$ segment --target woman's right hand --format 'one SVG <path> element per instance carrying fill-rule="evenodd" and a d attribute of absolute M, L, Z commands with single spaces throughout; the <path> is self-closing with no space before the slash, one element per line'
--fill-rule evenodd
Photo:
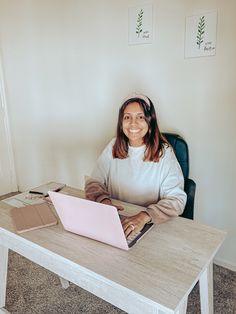
<path fill-rule="evenodd" d="M 125 209 L 121 206 L 120 205 L 116 205 L 112 204 L 112 202 L 109 198 L 105 198 L 105 199 L 101 201 L 101 203 L 109 205 L 116 207 L 118 211 L 121 211 Z"/>

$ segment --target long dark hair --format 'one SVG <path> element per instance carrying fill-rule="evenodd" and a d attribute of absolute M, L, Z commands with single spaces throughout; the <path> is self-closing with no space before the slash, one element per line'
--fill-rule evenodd
<path fill-rule="evenodd" d="M 148 125 L 148 131 L 144 137 L 144 143 L 146 146 L 144 157 L 144 161 L 149 161 L 158 162 L 160 158 L 164 153 L 164 146 L 169 145 L 165 138 L 162 135 L 159 129 L 157 121 L 155 109 L 153 104 L 148 97 L 149 104 L 144 101 L 143 99 L 139 98 L 130 98 L 124 102 L 119 111 L 115 144 L 114 142 L 113 149 L 113 158 L 124 159 L 128 157 L 128 137 L 124 134 L 122 126 L 125 107 L 126 108 L 130 103 L 137 102 L 144 111 L 145 119 Z"/>

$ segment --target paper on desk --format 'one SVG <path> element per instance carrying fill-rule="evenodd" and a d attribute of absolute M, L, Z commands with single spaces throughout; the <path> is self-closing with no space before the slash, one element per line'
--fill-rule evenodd
<path fill-rule="evenodd" d="M 23 207 L 27 205 L 31 205 L 40 204 L 45 202 L 45 199 L 40 195 L 34 195 L 27 192 L 24 192 L 2 200 L 3 202 L 12 206 L 20 208 L 21 207 Z"/>
<path fill-rule="evenodd" d="M 43 196 L 46 195 L 49 190 L 53 191 L 57 191 L 62 189 L 65 185 L 65 184 L 54 182 L 49 182 L 51 183 L 44 184 L 33 189 L 30 191 L 37 191 L 44 194 L 44 195 L 39 194 L 35 194 L 29 193 L 29 191 L 21 193 L 5 199 L 2 201 L 10 205 L 18 208 L 23 207 L 27 205 L 35 205 L 47 202 L 47 203 L 51 203 L 50 198 Z"/>

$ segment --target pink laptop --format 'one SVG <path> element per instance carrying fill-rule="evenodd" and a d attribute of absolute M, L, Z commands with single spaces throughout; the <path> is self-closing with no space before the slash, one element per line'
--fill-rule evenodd
<path fill-rule="evenodd" d="M 57 212 L 63 226 L 65 230 L 90 238 L 126 250 L 133 246 L 136 242 L 142 238 L 144 234 L 152 228 L 153 224 L 148 224 L 144 226 L 143 230 L 132 239 L 127 240 L 124 233 L 119 215 L 116 207 L 95 202 L 55 192 L 49 192 L 48 193 L 53 204 Z"/>

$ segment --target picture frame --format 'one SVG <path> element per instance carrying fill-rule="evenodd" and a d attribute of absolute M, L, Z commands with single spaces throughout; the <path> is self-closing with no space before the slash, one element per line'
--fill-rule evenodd
<path fill-rule="evenodd" d="M 195 15 L 186 17 L 185 43 L 185 58 L 199 57 L 208 56 L 212 56 L 216 54 L 216 42 L 217 20 L 217 11 L 213 11 Z"/>
<path fill-rule="evenodd" d="M 128 41 L 130 45 L 143 44 L 152 43 L 153 33 L 153 11 L 152 4 L 143 4 L 145 5 L 134 6 L 129 8 L 129 37 Z"/>

